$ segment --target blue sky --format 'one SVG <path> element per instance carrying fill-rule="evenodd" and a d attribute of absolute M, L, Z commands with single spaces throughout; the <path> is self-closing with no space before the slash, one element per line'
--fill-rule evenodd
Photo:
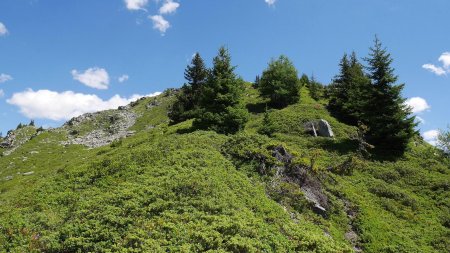
<path fill-rule="evenodd" d="M 338 70 L 338 62 L 344 52 L 356 51 L 359 57 L 365 57 L 376 33 L 394 58 L 394 66 L 401 82 L 406 84 L 404 95 L 424 122 L 419 127 L 430 140 L 435 134 L 432 130 L 445 128 L 450 122 L 450 46 L 449 20 L 450 0 L 365 0 L 214 0 L 81 0 L 71 1 L 49 0 L 1 0 L 0 5 L 0 131 L 5 133 L 20 122 L 26 123 L 33 117 L 38 125 L 59 126 L 69 117 L 88 111 L 111 108 L 130 101 L 140 95 L 146 95 L 183 85 L 183 72 L 192 55 L 198 50 L 209 65 L 221 44 L 227 46 L 232 54 L 234 64 L 238 65 L 237 73 L 250 82 L 262 72 L 271 58 L 283 54 L 291 58 L 301 73 L 312 74 L 322 83 L 329 83 Z"/>

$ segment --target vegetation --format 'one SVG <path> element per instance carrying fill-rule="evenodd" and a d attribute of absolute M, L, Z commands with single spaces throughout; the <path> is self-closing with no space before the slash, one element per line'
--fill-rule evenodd
<path fill-rule="evenodd" d="M 300 89 L 298 77 L 298 73 L 292 62 L 287 57 L 282 55 L 276 60 L 272 60 L 269 64 L 266 70 L 264 70 L 260 79 L 257 79 L 257 86 L 262 96 L 269 99 L 270 105 L 276 108 L 282 108 L 299 101 L 299 89 Z"/>
<path fill-rule="evenodd" d="M 156 97 L 140 99 L 125 109 L 138 117 L 130 129 L 135 135 L 117 139 L 104 146 L 96 148 L 68 144 L 67 140 L 76 136 L 86 136 L 92 132 L 114 128 L 115 119 L 120 110 L 111 110 L 97 113 L 81 122 L 70 121 L 61 128 L 50 130 L 26 126 L 10 131 L 9 138 L 14 135 L 14 147 L 0 146 L 0 208 L 0 252 L 352 252 L 360 250 L 371 253 L 384 252 L 450 252 L 450 207 L 449 202 L 450 158 L 415 134 L 408 139 L 405 151 L 395 157 L 371 152 L 368 136 L 374 133 L 362 121 L 357 127 L 340 118 L 335 111 L 329 111 L 332 98 L 337 106 L 348 100 L 335 92 L 349 84 L 335 80 L 334 88 L 313 99 L 309 85 L 300 89 L 296 102 L 281 109 L 264 109 L 269 98 L 263 96 L 253 84 L 243 82 L 234 72 L 227 49 L 221 48 L 207 77 L 194 80 L 199 66 L 199 57 L 186 69 L 188 84 L 178 91 L 171 89 Z M 336 138 L 312 137 L 303 124 L 318 119 L 328 120 Z M 199 94 L 198 101 L 179 110 L 181 116 L 175 120 L 174 104 Z M 303 76 L 299 81 L 303 86 L 315 81 Z M 441 133 L 440 140 L 448 144 L 448 131 Z M 195 84 L 201 93 L 189 93 Z M 314 198 L 319 198 L 322 209 L 318 210 Z M 396 86 L 384 83 L 387 92 Z M 347 107 L 338 107 L 343 117 Z"/>
<path fill-rule="evenodd" d="M 190 119 L 194 118 L 198 109 L 200 101 L 200 95 L 207 79 L 208 75 L 208 71 L 205 66 L 204 62 L 199 53 L 196 53 L 193 58 L 191 64 L 186 68 L 184 76 L 188 83 L 184 84 L 177 95 L 177 99 L 173 104 L 171 110 L 169 114 L 172 124 L 181 122 Z"/>
<path fill-rule="evenodd" d="M 437 146 L 441 148 L 446 154 L 450 154 L 450 126 L 448 126 L 448 130 L 446 131 L 441 130 L 437 138 Z"/>
<path fill-rule="evenodd" d="M 231 57 L 228 51 L 225 47 L 221 47 L 217 55 L 213 60 L 213 68 L 211 69 L 206 82 L 201 90 L 198 114 L 193 123 L 195 129 L 213 130 L 222 133 L 235 133 L 243 128 L 248 119 L 248 113 L 240 102 L 241 97 L 244 91 L 244 81 L 234 73 L 235 67 L 231 65 Z"/>

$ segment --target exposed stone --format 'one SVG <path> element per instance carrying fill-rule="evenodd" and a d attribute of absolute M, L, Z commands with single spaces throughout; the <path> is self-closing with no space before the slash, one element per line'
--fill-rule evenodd
<path fill-rule="evenodd" d="M 34 171 L 29 171 L 31 172 L 26 172 L 21 175 L 26 176 L 27 176 L 35 174 L 34 173 Z"/>
<path fill-rule="evenodd" d="M 5 181 L 8 181 L 13 179 L 13 176 L 6 176 L 5 179 Z"/>
<path fill-rule="evenodd" d="M 146 105 L 146 108 L 149 109 L 153 108 L 154 107 L 160 106 L 161 103 L 155 99 L 156 100 L 153 100 Z"/>
<path fill-rule="evenodd" d="M 326 137 L 330 137 L 330 138 L 334 137 L 334 134 L 330 125 L 326 120 L 320 119 L 321 120 L 305 122 L 304 126 L 305 130 L 306 131 L 315 137 L 319 136 Z"/>
<path fill-rule="evenodd" d="M 319 180 L 310 172 L 309 168 L 297 165 L 292 164 L 293 155 L 288 152 L 283 146 L 278 146 L 273 149 L 272 154 L 277 160 L 283 163 L 283 166 L 276 166 L 275 168 L 277 171 L 276 176 L 282 180 L 298 184 L 301 190 L 304 194 L 306 199 L 313 204 L 313 211 L 321 215 L 326 215 L 326 209 L 328 205 L 328 199 L 322 190 L 322 186 Z"/>
<path fill-rule="evenodd" d="M 318 123 L 319 128 L 318 129 L 318 135 L 326 137 L 334 137 L 334 134 L 330 125 L 326 120 L 320 119 Z"/>
<path fill-rule="evenodd" d="M 61 143 L 64 145 L 74 144 L 83 145 L 88 147 L 93 148 L 104 146 L 109 144 L 118 139 L 134 135 L 135 131 L 128 131 L 128 127 L 129 128 L 134 125 L 137 115 L 132 112 L 126 109 L 117 111 L 114 115 L 110 115 L 108 119 L 111 125 L 106 129 L 96 129 L 82 136 L 75 136 L 79 133 L 69 135 L 69 140 Z M 96 119 L 102 112 L 97 113 L 88 113 L 72 119 L 64 125 L 67 128 L 75 127 L 87 121 L 95 121 Z M 69 133 L 71 133 L 75 130 L 69 130 Z"/>

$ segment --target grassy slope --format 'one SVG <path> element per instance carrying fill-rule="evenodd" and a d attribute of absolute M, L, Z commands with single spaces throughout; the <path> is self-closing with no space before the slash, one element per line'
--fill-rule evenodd
<path fill-rule="evenodd" d="M 22 252 L 33 251 L 58 252 L 100 252 L 117 251 L 126 252 L 209 251 L 256 252 L 297 252 L 301 251 L 334 252 L 350 251 L 351 245 L 343 238 L 350 225 L 360 234 L 363 249 L 368 252 L 447 252 L 449 243 L 449 163 L 436 156 L 432 148 L 421 141 L 414 142 L 404 158 L 392 162 L 358 160 L 351 176 L 342 176 L 331 173 L 327 168 L 338 167 L 354 154 L 356 145 L 349 139 L 356 129 L 339 122 L 330 116 L 322 104 L 314 101 L 303 90 L 300 104 L 269 113 L 279 129 L 272 139 L 255 134 L 261 122 L 264 104 L 254 89 L 248 87 L 245 102 L 253 113 L 244 133 L 234 136 L 219 135 L 211 132 L 190 132 L 190 121 L 168 127 L 166 111 L 173 97 L 162 95 L 156 99 L 160 105 L 149 109 L 145 106 L 156 98 L 141 100 L 133 109 L 140 116 L 133 128 L 137 134 L 113 145 L 90 150 L 77 145 L 63 146 L 57 144 L 68 137 L 65 131 L 46 132 L 37 136 L 8 156 L 0 158 L 0 251 Z M 308 163 L 310 158 L 318 154 L 316 172 L 321 178 L 331 202 L 328 217 L 313 214 L 296 185 L 280 184 L 274 189 L 271 176 L 257 173 L 257 165 L 252 159 L 233 155 L 247 151 L 266 154 L 268 143 L 287 147 L 300 163 Z M 302 126 L 304 121 L 320 118 L 329 120 L 337 139 L 313 138 L 304 133 Z M 350 220 L 345 211 L 350 202 L 357 215 L 354 220 Z M 34 175 L 24 176 L 16 173 L 34 171 Z M 8 181 L 3 179 L 11 174 L 14 178 Z"/>

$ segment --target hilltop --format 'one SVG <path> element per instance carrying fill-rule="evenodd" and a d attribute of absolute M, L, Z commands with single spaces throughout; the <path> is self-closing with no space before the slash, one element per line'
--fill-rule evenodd
<path fill-rule="evenodd" d="M 394 160 L 375 157 L 364 159 L 357 155 L 356 127 L 347 125 L 332 117 L 325 106 L 326 101 L 314 101 L 305 87 L 301 91 L 300 102 L 267 113 L 277 127 L 271 138 L 257 133 L 264 117 L 264 101 L 250 84 L 246 84 L 243 103 L 251 113 L 243 131 L 227 135 L 192 129 L 192 119 L 170 126 L 168 112 L 178 90 L 169 89 L 157 97 L 141 99 L 125 107 L 81 116 L 71 120 L 59 128 L 41 131 L 31 125 L 11 132 L 18 139 L 12 147 L 1 149 L 0 166 L 0 248 L 6 252 L 202 252 L 300 252 L 304 251 L 325 252 L 447 252 L 449 248 L 449 160 L 419 137 L 410 142 L 404 155 Z M 304 124 L 319 119 L 329 121 L 335 138 L 313 137 Z"/>

